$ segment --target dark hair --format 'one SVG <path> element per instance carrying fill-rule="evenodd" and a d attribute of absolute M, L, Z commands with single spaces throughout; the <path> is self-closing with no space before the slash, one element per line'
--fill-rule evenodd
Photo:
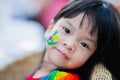
<path fill-rule="evenodd" d="M 97 49 L 95 52 L 83 66 L 75 70 L 69 70 L 67 71 L 73 72 L 79 74 L 82 78 L 82 80 L 89 80 L 90 75 L 92 68 L 96 65 L 94 64 L 100 63 L 104 64 L 106 67 L 112 74 L 116 79 L 120 80 L 120 46 L 120 17 L 118 12 L 110 3 L 100 0 L 74 0 L 70 2 L 55 16 L 54 20 L 55 24 L 60 18 L 72 18 L 80 14 L 80 13 L 84 13 L 84 16 L 87 16 L 93 24 L 92 25 L 91 33 L 93 33 L 97 30 L 98 30 L 98 34 Z M 83 22 L 84 18 L 83 16 L 83 19 L 81 23 Z"/>

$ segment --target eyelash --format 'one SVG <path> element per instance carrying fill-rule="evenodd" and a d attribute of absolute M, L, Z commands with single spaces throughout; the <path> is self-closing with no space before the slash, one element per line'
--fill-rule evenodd
<path fill-rule="evenodd" d="M 68 28 L 64 27 L 63 28 L 64 32 L 67 32 L 65 33 L 70 34 L 70 30 Z"/>
<path fill-rule="evenodd" d="M 83 46 L 82 47 L 89 49 L 89 45 L 88 47 L 87 43 L 83 42 L 79 43 Z M 64 27 L 63 28 L 64 32 L 68 34 L 70 34 L 70 30 L 68 28 Z"/>
<path fill-rule="evenodd" d="M 84 47 L 88 49 L 89 49 L 88 45 L 84 42 L 79 43 Z"/>

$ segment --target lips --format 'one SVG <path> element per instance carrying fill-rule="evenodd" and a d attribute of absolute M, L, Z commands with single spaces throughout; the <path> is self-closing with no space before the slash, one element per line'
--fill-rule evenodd
<path fill-rule="evenodd" d="M 67 55 L 65 55 L 67 54 L 63 52 L 63 51 L 56 48 L 56 49 L 60 54 L 61 56 L 67 59 L 69 59 Z"/>

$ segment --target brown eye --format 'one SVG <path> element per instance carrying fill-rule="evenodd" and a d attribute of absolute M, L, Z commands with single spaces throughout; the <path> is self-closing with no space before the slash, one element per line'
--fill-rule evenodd
<path fill-rule="evenodd" d="M 70 30 L 69 29 L 64 27 L 65 28 L 63 28 L 65 32 L 69 34 L 70 32 Z"/>

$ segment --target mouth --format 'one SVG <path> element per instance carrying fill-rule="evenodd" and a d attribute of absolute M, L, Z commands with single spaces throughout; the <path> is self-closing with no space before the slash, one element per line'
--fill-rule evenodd
<path fill-rule="evenodd" d="M 55 48 L 62 57 L 66 59 L 69 59 L 67 55 L 65 55 L 67 54 L 62 51 L 56 48 Z"/>

